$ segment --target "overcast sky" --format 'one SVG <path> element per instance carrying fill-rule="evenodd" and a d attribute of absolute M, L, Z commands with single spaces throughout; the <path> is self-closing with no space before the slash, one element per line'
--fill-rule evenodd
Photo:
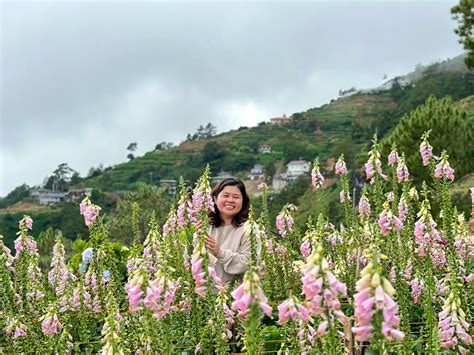
<path fill-rule="evenodd" d="M 61 163 L 65 162 L 85 177 L 90 167 L 114 165 L 126 160 L 129 142 L 138 142 L 137 155 L 142 155 L 163 141 L 179 143 L 202 124 L 211 122 L 222 132 L 242 126 L 250 126 L 284 113 L 289 114 L 322 105 L 338 95 L 339 89 L 376 87 L 386 73 L 389 77 L 408 73 L 419 63 L 427 64 L 459 55 L 463 51 L 453 30 L 455 26 L 449 10 L 457 1 L 379 1 L 368 2 L 357 1 L 297 2 L 145 2 L 82 2 L 74 1 L 52 2 L 1 2 L 1 89 L 0 196 L 4 196 L 19 184 L 38 185 Z"/>

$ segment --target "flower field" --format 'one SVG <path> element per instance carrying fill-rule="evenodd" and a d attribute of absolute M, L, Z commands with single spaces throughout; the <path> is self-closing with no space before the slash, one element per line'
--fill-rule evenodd
<path fill-rule="evenodd" d="M 49 272 L 43 273 L 39 267 L 36 243 L 31 234 L 34 222 L 26 215 L 20 222 L 13 253 L 0 241 L 0 353 L 86 353 L 123 354 L 225 353 L 358 354 L 407 354 L 472 353 L 472 321 L 474 317 L 474 240 L 464 215 L 458 213 L 450 198 L 449 185 L 455 178 L 447 152 L 437 152 L 429 143 L 429 133 L 425 133 L 420 143 L 420 159 L 433 178 L 416 188 L 403 154 L 394 148 L 388 157 L 381 158 L 375 138 L 365 168 L 367 182 L 356 206 L 353 200 L 347 168 L 342 155 L 334 166 L 346 219 L 338 228 L 324 215 L 308 220 L 304 234 L 294 228 L 293 218 L 298 211 L 294 205 L 285 206 L 274 222 L 268 218 L 266 185 L 261 185 L 262 211 L 258 217 L 251 212 L 247 230 L 252 247 L 252 259 L 242 281 L 227 286 L 219 278 L 204 243 L 209 224 L 207 210 L 213 208 L 207 168 L 191 194 L 183 182 L 176 207 L 171 210 L 167 222 L 161 227 L 153 217 L 149 223 L 149 232 L 144 242 L 136 240 L 132 247 L 117 251 L 109 240 L 109 233 L 100 213 L 100 208 L 86 197 L 78 209 L 90 231 L 90 239 L 78 262 L 67 261 L 60 235 L 56 240 Z M 317 194 L 325 179 L 316 158 L 311 175 L 313 187 Z M 117 262 L 117 252 L 127 254 L 127 261 Z M 474 188 L 470 189 L 474 206 Z"/>

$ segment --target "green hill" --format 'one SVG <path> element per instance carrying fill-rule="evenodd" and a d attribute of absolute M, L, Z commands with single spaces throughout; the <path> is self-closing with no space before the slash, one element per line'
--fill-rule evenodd
<path fill-rule="evenodd" d="M 93 176 L 77 179 L 76 187 L 93 187 L 99 192 L 95 196 L 108 206 L 107 211 L 112 219 L 117 213 L 117 203 L 108 197 L 107 193 L 136 190 L 142 184 L 158 185 L 161 179 L 178 179 L 182 177 L 192 185 L 200 175 L 206 164 L 210 164 L 213 175 L 222 170 L 245 179 L 249 171 L 255 163 L 264 165 L 269 183 L 274 173 L 280 172 L 290 160 L 301 159 L 311 161 L 318 156 L 324 173 L 330 177 L 333 160 L 343 153 L 349 167 L 362 166 L 358 154 L 364 159 L 371 138 L 375 132 L 381 138 L 390 136 L 403 116 L 407 116 L 425 102 L 430 95 L 440 99 L 449 95 L 454 101 L 463 100 L 457 105 L 464 118 L 470 122 L 466 127 L 473 129 L 474 104 L 474 74 L 467 71 L 457 57 L 451 61 L 434 64 L 393 80 L 390 87 L 362 92 L 332 100 L 328 104 L 292 114 L 288 122 L 281 125 L 263 121 L 255 127 L 244 127 L 203 139 L 188 139 L 176 147 L 147 153 L 130 161 L 119 164 L 94 172 Z M 21 185 L 0 201 L 0 224 L 7 240 L 13 240 L 16 221 L 23 212 L 40 214 L 39 232 L 48 227 L 61 228 L 69 239 L 84 236 L 85 230 L 73 224 L 81 222 L 79 217 L 69 227 L 60 220 L 71 215 L 70 205 L 43 208 L 39 211 L 12 208 L 27 196 L 29 187 Z M 307 184 L 303 183 L 289 188 L 274 198 L 272 208 L 273 214 L 289 199 L 284 196 L 291 196 L 293 202 L 305 193 Z M 265 154 L 258 153 L 258 148 L 264 144 L 270 145 L 273 152 Z M 327 206 L 330 214 L 339 214 L 335 206 Z"/>

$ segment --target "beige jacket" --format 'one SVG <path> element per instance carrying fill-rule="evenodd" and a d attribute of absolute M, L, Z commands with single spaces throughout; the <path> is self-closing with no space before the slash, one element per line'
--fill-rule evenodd
<path fill-rule="evenodd" d="M 212 227 L 210 234 L 213 239 L 216 240 L 220 247 L 220 249 L 215 266 L 216 274 L 228 285 L 234 278 L 238 276 L 241 278 L 249 268 L 247 264 L 251 259 L 251 244 L 248 235 L 247 221 L 240 226 L 236 228 L 232 225 L 228 225 L 219 227 Z"/>

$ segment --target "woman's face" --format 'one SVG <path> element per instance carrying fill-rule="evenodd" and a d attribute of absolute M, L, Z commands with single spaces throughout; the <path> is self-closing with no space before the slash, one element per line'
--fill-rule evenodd
<path fill-rule="evenodd" d="M 220 213 L 221 219 L 225 221 L 231 221 L 233 217 L 239 213 L 242 208 L 243 198 L 241 192 L 237 186 L 226 186 L 217 196 L 215 200 L 216 206 Z"/>

